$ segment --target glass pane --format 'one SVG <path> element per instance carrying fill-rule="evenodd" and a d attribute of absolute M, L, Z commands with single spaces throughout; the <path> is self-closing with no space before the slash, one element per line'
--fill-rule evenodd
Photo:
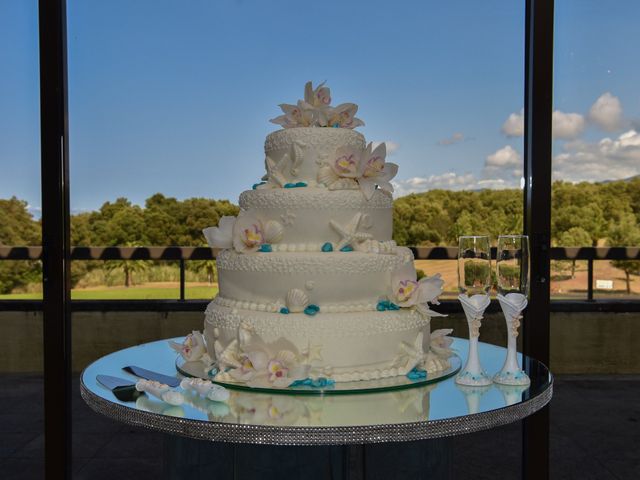
<path fill-rule="evenodd" d="M 486 4 L 465 0 L 446 3 L 404 2 L 327 2 L 315 4 L 294 1 L 248 2 L 106 2 L 68 1 L 71 154 L 74 243 L 81 245 L 206 245 L 200 230 L 217 223 L 222 216 L 238 214 L 238 197 L 264 175 L 264 137 L 280 127 L 267 122 L 281 113 L 277 105 L 302 99 L 305 81 L 328 82 L 335 105 L 353 101 L 366 125 L 358 130 L 371 142 L 386 142 L 389 160 L 401 165 L 395 181 L 395 240 L 404 245 L 456 245 L 458 235 L 520 233 L 522 226 L 522 139 L 524 3 L 500 0 Z M 202 327 L 203 315 L 198 311 L 104 312 L 79 312 L 74 333 L 74 369 L 81 369 L 95 358 L 128 345 L 179 335 Z M 186 261 L 186 299 L 211 299 L 217 291 L 217 276 L 212 263 Z M 118 294 L 153 288 L 177 296 L 176 276 L 160 280 L 160 272 L 178 270 L 168 262 L 156 262 L 129 287 L 120 286 Z M 73 298 L 91 298 L 90 288 L 116 288 L 107 284 L 106 266 L 75 261 L 78 276 Z M 456 294 L 456 261 L 417 263 L 427 274 L 444 273 L 447 294 Z M 97 463 L 89 460 L 85 472 L 90 473 Z M 118 273 L 117 282 L 123 283 L 122 264 Z"/>
<path fill-rule="evenodd" d="M 556 3 L 556 20 L 554 52 L 553 175 L 553 193 L 552 234 L 554 244 L 561 246 L 640 246 L 640 137 L 637 120 L 640 116 L 640 104 L 637 86 L 640 81 L 640 67 L 627 59 L 635 50 L 633 39 L 638 38 L 636 17 L 640 14 L 640 4 L 623 1 L 605 4 L 597 1 L 563 0 Z M 625 274 L 608 270 L 611 262 L 597 262 L 598 274 L 606 280 Z M 608 289 L 594 286 L 600 295 L 608 296 Z M 629 264 L 627 268 L 633 276 L 634 264 Z"/>
<path fill-rule="evenodd" d="M 551 295 L 552 299 L 569 299 L 584 300 L 587 298 L 588 282 L 588 262 L 580 260 L 555 260 L 551 262 Z"/>
<path fill-rule="evenodd" d="M 40 245 L 40 134 L 38 44 L 38 5 L 36 1 L 20 0 L 0 1 L 0 63 L 3 67 L 0 80 L 0 246 Z M 0 414 L 0 454 L 3 478 L 42 478 L 44 474 L 43 427 L 43 385 L 42 314 L 34 304 L 12 304 L 4 300 L 13 299 L 31 300 L 41 298 L 42 287 L 41 266 L 39 261 L 19 260 L 8 261 L 0 258 L 0 374 L 3 381 L 11 384 L 0 389 L 0 400 L 2 407 Z"/>
<path fill-rule="evenodd" d="M 594 297 L 598 299 L 627 299 L 640 300 L 640 261 L 620 260 L 612 261 L 594 261 Z"/>

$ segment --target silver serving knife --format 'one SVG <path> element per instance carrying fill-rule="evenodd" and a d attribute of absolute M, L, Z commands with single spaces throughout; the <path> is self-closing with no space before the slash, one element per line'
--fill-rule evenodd
<path fill-rule="evenodd" d="M 136 366 L 127 366 L 122 368 L 123 370 L 135 376 L 148 380 L 153 380 L 169 386 L 176 389 L 180 384 L 180 380 L 174 376 L 170 376 L 159 373 Z"/>
<path fill-rule="evenodd" d="M 136 401 L 138 397 L 144 395 L 144 393 L 137 390 L 134 381 L 133 384 L 130 380 L 106 375 L 97 375 L 96 380 L 103 386 L 111 391 L 118 400 L 125 402 L 131 402 Z"/>

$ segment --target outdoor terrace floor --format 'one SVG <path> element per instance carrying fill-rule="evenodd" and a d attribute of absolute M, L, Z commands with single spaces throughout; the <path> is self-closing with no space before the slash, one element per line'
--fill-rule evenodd
<path fill-rule="evenodd" d="M 640 478 L 640 375 L 627 376 L 557 376 L 551 408 L 551 478 L 556 479 L 627 479 Z M 163 477 L 163 456 L 166 452 L 162 434 L 126 426 L 96 414 L 86 406 L 80 397 L 77 376 L 74 382 L 73 415 L 73 465 L 74 479 L 155 479 Z M 0 391 L 0 476 L 4 479 L 35 479 L 43 477 L 43 397 L 41 376 L 2 375 L 0 379 L 4 386 Z M 453 478 L 489 478 L 511 479 L 520 478 L 520 442 L 521 427 L 519 423 L 497 429 L 457 437 L 450 442 L 453 453 Z M 234 478 L 254 478 L 241 474 Z M 305 474 L 305 480 L 314 478 Z M 378 478 L 373 471 L 371 478 Z"/>

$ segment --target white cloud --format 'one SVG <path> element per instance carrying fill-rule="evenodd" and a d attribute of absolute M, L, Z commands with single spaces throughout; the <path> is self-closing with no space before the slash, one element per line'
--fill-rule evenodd
<path fill-rule="evenodd" d="M 455 132 L 454 134 L 449 137 L 446 138 L 439 141 L 438 140 L 438 145 L 445 146 L 447 146 L 462 142 L 465 138 L 463 134 L 460 132 Z"/>
<path fill-rule="evenodd" d="M 417 193 L 436 189 L 455 190 L 453 191 L 464 190 L 496 189 L 507 188 L 513 188 L 517 187 L 519 181 L 507 180 L 500 178 L 484 178 L 478 179 L 474 174 L 470 173 L 459 174 L 455 172 L 447 172 L 442 174 L 411 178 L 392 182 L 395 189 L 394 197 L 401 197 L 413 193 Z"/>
<path fill-rule="evenodd" d="M 398 143 L 392 141 L 386 140 L 388 141 L 380 142 L 372 142 L 372 148 L 374 149 L 378 147 L 381 143 L 385 143 L 386 144 L 386 148 L 387 156 L 390 156 L 394 154 L 399 148 L 400 147 Z"/>
<path fill-rule="evenodd" d="M 554 138 L 567 139 L 575 139 L 582 133 L 585 127 L 585 120 L 582 114 L 574 113 L 566 113 L 559 110 L 555 110 L 552 115 L 552 133 Z"/>
<path fill-rule="evenodd" d="M 565 144 L 563 153 L 556 155 L 553 160 L 553 172 L 554 178 L 572 182 L 585 181 L 597 181 L 623 179 L 640 174 L 640 134 L 635 130 L 630 130 L 613 139 L 605 138 L 597 142 L 586 142 L 582 140 L 578 140 Z"/>
<path fill-rule="evenodd" d="M 597 99 L 590 109 L 588 117 L 590 121 L 596 125 L 604 131 L 611 132 L 621 128 L 623 123 L 622 112 L 622 106 L 619 98 L 613 95 L 609 92 L 606 92 Z"/>
<path fill-rule="evenodd" d="M 511 137 L 519 137 L 524 135 L 524 109 L 521 109 L 519 113 L 513 113 L 509 115 L 509 116 L 502 126 L 501 130 L 506 136 Z"/>
<path fill-rule="evenodd" d="M 559 110 L 555 110 L 552 115 L 552 130 L 554 138 L 567 139 L 573 139 L 579 136 L 585 128 L 585 120 L 583 115 L 576 113 L 566 113 Z M 501 128 L 502 133 L 509 137 L 522 137 L 524 134 L 524 109 L 521 109 L 519 113 L 511 113 Z"/>
<path fill-rule="evenodd" d="M 499 168 L 516 167 L 522 165 L 522 160 L 518 152 L 514 148 L 509 145 L 506 145 L 492 154 L 486 157 L 485 167 L 490 168 Z"/>

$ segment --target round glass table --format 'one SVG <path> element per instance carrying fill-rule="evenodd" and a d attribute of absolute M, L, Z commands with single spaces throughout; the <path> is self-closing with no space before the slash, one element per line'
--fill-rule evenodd
<path fill-rule="evenodd" d="M 545 406 L 552 397 L 553 377 L 546 366 L 530 357 L 518 356 L 531 380 L 531 385 L 527 387 L 492 385 L 485 387 L 469 387 L 457 385 L 452 377 L 427 385 L 375 393 L 312 396 L 230 390 L 230 398 L 226 403 L 215 402 L 185 391 L 183 405 L 173 406 L 144 395 L 133 401 L 122 401 L 95 379 L 99 374 L 137 381 L 134 377 L 122 370 L 124 366 L 133 365 L 171 376 L 181 376 L 176 370 L 176 353 L 168 347 L 167 339 L 120 350 L 101 358 L 82 371 L 80 386 L 82 397 L 93 410 L 121 422 L 181 436 L 218 442 L 281 445 L 338 445 L 412 441 L 447 437 L 496 427 L 523 419 Z M 479 351 L 483 366 L 490 375 L 499 371 L 505 359 L 507 349 L 480 342 Z M 452 346 L 465 361 L 468 341 L 456 338 Z"/>

